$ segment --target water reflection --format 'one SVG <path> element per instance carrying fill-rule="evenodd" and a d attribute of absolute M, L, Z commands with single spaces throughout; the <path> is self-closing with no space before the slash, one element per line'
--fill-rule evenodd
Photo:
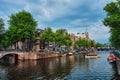
<path fill-rule="evenodd" d="M 13 80 L 27 80 L 32 79 L 30 80 L 39 79 L 52 79 L 50 80 L 58 78 L 61 79 L 65 76 L 69 74 L 71 69 L 72 69 L 72 66 L 73 68 L 75 64 L 74 57 L 75 56 L 68 56 L 70 57 L 54 58 L 50 59 L 46 59 L 35 61 L 34 60 L 28 61 L 19 61 L 17 65 L 1 66 L 1 70 L 0 71 L 4 70 L 2 71 L 5 73 L 0 73 L 5 75 L 6 76 L 2 78 L 1 76 L 2 79 L 6 77 L 7 77 L 7 79 L 11 80 L 15 79 Z"/>
<path fill-rule="evenodd" d="M 59 80 L 63 79 L 70 80 L 110 80 L 119 78 L 116 74 L 115 65 L 109 64 L 106 59 L 107 54 L 105 53 L 101 53 L 102 57 L 103 58 L 95 59 L 86 59 L 85 60 L 84 55 L 77 55 L 65 57 L 53 58 L 49 59 L 45 59 L 34 61 L 36 60 L 26 61 L 18 61 L 18 63 L 17 64 L 9 65 L 0 65 L 0 80 Z"/>

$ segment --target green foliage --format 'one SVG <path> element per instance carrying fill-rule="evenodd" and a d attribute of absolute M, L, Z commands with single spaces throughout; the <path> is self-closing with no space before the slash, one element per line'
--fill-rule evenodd
<path fill-rule="evenodd" d="M 64 35 L 65 40 L 64 38 L 64 45 L 68 46 L 69 48 L 71 46 L 72 42 L 69 34 L 68 34 Z"/>
<path fill-rule="evenodd" d="M 88 40 L 84 39 L 80 39 L 78 40 L 74 43 L 80 47 L 93 47 L 94 45 L 93 46 L 94 43 Z"/>
<path fill-rule="evenodd" d="M 100 43 L 96 43 L 96 47 L 103 47 L 104 45 Z"/>
<path fill-rule="evenodd" d="M 64 34 L 63 30 L 59 29 L 60 30 L 56 30 L 55 35 L 55 42 L 58 43 L 56 44 L 60 46 L 64 45 L 65 37 L 64 39 Z"/>
<path fill-rule="evenodd" d="M 92 39 L 90 43 L 91 47 L 94 47 L 95 45 L 94 39 L 93 41 Z"/>
<path fill-rule="evenodd" d="M 69 34 L 64 34 L 64 31 L 62 29 L 56 30 L 55 34 L 49 26 L 41 35 L 40 39 L 46 42 L 54 42 L 59 46 L 63 46 L 64 45 L 69 47 L 70 46 L 72 42 Z"/>
<path fill-rule="evenodd" d="M 106 19 L 105 17 L 103 22 L 105 26 L 109 26 L 110 28 L 110 34 L 111 32 L 110 40 L 111 44 L 117 48 L 120 48 L 120 41 L 119 43 L 120 39 L 120 0 L 115 1 L 117 2 L 112 2 L 107 4 L 104 8 L 104 9 L 107 13 Z"/>
<path fill-rule="evenodd" d="M 53 42 L 54 40 L 54 34 L 51 28 L 49 26 L 41 35 L 40 39 L 46 42 Z"/>
<path fill-rule="evenodd" d="M 2 36 L 4 32 L 4 22 L 2 18 L 0 18 L 0 39 L 2 39 Z"/>
<path fill-rule="evenodd" d="M 57 30 L 56 29 L 55 36 L 55 43 L 56 41 L 57 45 L 62 46 L 64 46 L 64 45 L 69 47 L 72 43 L 71 39 L 69 34 L 65 34 L 63 30 L 61 29 Z"/>
<path fill-rule="evenodd" d="M 119 30 L 113 29 L 111 29 L 111 34 L 110 38 L 111 44 L 112 45 L 117 48 L 120 48 L 120 44 L 119 46 L 120 42 L 120 28 Z"/>
<path fill-rule="evenodd" d="M 4 26 L 4 22 L 2 18 L 0 18 L 0 47 L 2 44 L 2 42 L 4 35 L 5 30 Z"/>
<path fill-rule="evenodd" d="M 0 32 L 4 30 L 4 22 L 2 18 L 0 18 Z"/>
<path fill-rule="evenodd" d="M 35 38 L 35 31 L 37 26 L 37 22 L 36 21 L 29 12 L 27 12 L 23 10 L 24 11 L 19 12 L 15 14 L 13 14 L 10 16 L 10 20 L 8 21 L 9 25 L 9 31 L 11 32 L 9 32 L 11 40 L 13 40 L 13 42 L 22 41 L 24 42 L 26 38 L 30 38 L 32 40 L 36 39 Z"/>
<path fill-rule="evenodd" d="M 6 48 L 12 44 L 12 40 L 10 40 L 9 33 L 9 31 L 6 31 L 4 34 L 4 36 L 1 42 L 1 46 L 2 48 Z"/>

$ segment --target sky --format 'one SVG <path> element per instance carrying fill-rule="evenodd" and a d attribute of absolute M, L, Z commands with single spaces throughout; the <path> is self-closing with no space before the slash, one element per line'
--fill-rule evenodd
<path fill-rule="evenodd" d="M 105 17 L 106 17 L 106 13 L 103 9 L 106 4 L 112 1 L 117 1 L 115 0 L 15 0 L 0 0 L 0 18 L 4 18 L 3 19 L 5 23 L 5 28 L 8 28 L 9 26 L 7 21 L 9 20 L 9 16 L 12 14 L 15 14 L 19 12 L 20 11 L 25 10 L 30 12 L 34 18 L 38 23 L 38 24 L 37 28 L 44 29 L 48 27 L 51 27 L 53 30 L 54 31 L 58 29 L 67 29 L 69 33 L 72 33 L 77 34 L 78 32 L 82 32 L 80 33 L 87 31 L 89 32 L 90 39 L 94 40 L 97 42 L 104 43 L 108 43 L 109 41 L 110 32 L 109 34 L 109 28 L 104 26 L 102 22 Z"/>

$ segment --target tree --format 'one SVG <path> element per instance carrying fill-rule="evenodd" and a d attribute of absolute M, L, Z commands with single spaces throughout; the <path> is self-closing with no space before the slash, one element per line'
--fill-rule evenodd
<path fill-rule="evenodd" d="M 6 49 L 8 46 L 12 45 L 12 40 L 10 40 L 9 33 L 9 31 L 7 29 L 4 34 L 3 39 L 1 41 L 2 48 Z"/>
<path fill-rule="evenodd" d="M 31 13 L 27 12 L 23 10 L 24 11 L 19 12 L 15 14 L 13 14 L 10 16 L 10 20 L 8 21 L 9 25 L 9 32 L 11 40 L 15 43 L 14 44 L 19 41 L 25 42 L 26 39 L 30 41 L 35 39 L 35 33 L 37 25 L 37 21 L 32 17 Z"/>
<path fill-rule="evenodd" d="M 59 46 L 64 46 L 64 45 L 69 47 L 72 43 L 71 39 L 69 34 L 64 34 L 64 31 L 61 29 L 57 30 L 56 29 L 55 36 L 55 43 Z"/>
<path fill-rule="evenodd" d="M 111 36 L 110 37 L 111 45 L 117 47 L 115 48 L 120 48 L 120 44 L 119 46 L 120 42 L 120 30 L 116 30 L 114 29 L 112 30 L 111 28 Z"/>
<path fill-rule="evenodd" d="M 110 40 L 111 44 L 117 48 L 120 48 L 120 41 L 119 43 L 120 39 L 120 0 L 115 1 L 117 2 L 112 2 L 107 4 L 104 8 L 104 9 L 107 13 L 107 16 L 105 17 L 103 22 L 105 26 L 109 26 L 111 35 L 110 36 Z"/>
<path fill-rule="evenodd" d="M 55 34 L 49 26 L 45 31 L 41 34 L 40 39 L 46 42 L 48 42 L 49 45 L 49 42 L 53 42 L 60 47 L 61 46 L 65 46 L 69 47 L 70 46 L 72 42 L 69 34 L 64 34 L 64 31 L 62 29 L 56 30 Z"/>
<path fill-rule="evenodd" d="M 65 39 L 64 44 L 65 45 L 69 47 L 71 46 L 72 42 L 72 41 L 69 34 L 65 34 L 67 35 L 64 35 L 64 41 Z"/>
<path fill-rule="evenodd" d="M 90 45 L 91 43 L 91 47 L 95 47 L 95 41 L 93 40 L 91 40 Z"/>
<path fill-rule="evenodd" d="M 86 43 L 85 39 L 81 39 L 81 38 L 77 40 L 76 43 L 79 47 L 86 47 Z"/>
<path fill-rule="evenodd" d="M 2 18 L 0 18 L 0 35 L 4 30 L 4 22 Z"/>
<path fill-rule="evenodd" d="M 2 18 L 0 18 L 0 46 L 2 46 L 1 43 L 2 39 L 3 40 L 5 28 L 4 27 L 4 22 Z"/>
<path fill-rule="evenodd" d="M 105 46 L 104 45 L 100 43 L 96 43 L 96 48 L 101 47 Z"/>
<path fill-rule="evenodd" d="M 55 43 L 59 46 L 60 46 L 64 45 L 63 40 L 64 42 L 64 34 L 63 30 L 59 29 L 60 30 L 56 30 L 55 35 Z"/>
<path fill-rule="evenodd" d="M 78 47 L 86 47 L 87 48 L 94 47 L 94 43 L 95 42 L 84 39 L 80 39 L 82 38 L 78 39 L 75 43 Z"/>
<path fill-rule="evenodd" d="M 40 37 L 40 41 L 41 40 L 45 42 L 45 46 L 49 49 L 49 46 L 50 42 L 54 42 L 54 34 L 51 28 L 49 27 L 43 31 Z"/>
<path fill-rule="evenodd" d="M 49 26 L 46 30 L 45 28 L 45 31 L 41 34 L 40 39 L 46 42 L 53 42 L 54 40 L 54 34 L 51 28 Z"/>

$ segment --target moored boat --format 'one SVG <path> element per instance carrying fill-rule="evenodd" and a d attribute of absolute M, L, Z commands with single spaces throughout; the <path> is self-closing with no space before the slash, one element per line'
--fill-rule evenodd
<path fill-rule="evenodd" d="M 114 54 L 110 54 L 107 58 L 108 61 L 111 62 L 115 62 L 116 60 L 116 56 Z"/>
<path fill-rule="evenodd" d="M 93 53 L 87 53 L 89 54 L 85 55 L 85 58 L 100 58 L 101 56 L 101 55 Z"/>
<path fill-rule="evenodd" d="M 70 52 L 66 54 L 69 55 L 69 56 L 74 54 L 71 52 Z"/>

